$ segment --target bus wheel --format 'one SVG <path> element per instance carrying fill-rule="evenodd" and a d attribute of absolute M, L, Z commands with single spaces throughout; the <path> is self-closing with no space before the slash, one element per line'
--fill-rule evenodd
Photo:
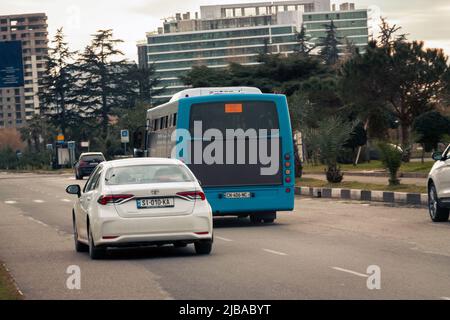
<path fill-rule="evenodd" d="M 258 224 L 262 222 L 263 221 L 262 217 L 261 217 L 258 215 L 256 215 L 252 214 L 251 216 L 250 214 L 250 219 L 251 223 L 256 224 Z"/>

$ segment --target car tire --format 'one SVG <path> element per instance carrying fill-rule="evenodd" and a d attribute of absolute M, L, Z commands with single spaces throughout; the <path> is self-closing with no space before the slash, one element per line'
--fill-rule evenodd
<path fill-rule="evenodd" d="M 194 243 L 196 254 L 201 255 L 208 255 L 210 254 L 212 250 L 212 247 L 213 241 L 211 240 L 207 241 L 201 241 Z"/>
<path fill-rule="evenodd" d="M 89 250 L 89 246 L 83 243 L 78 240 L 78 233 L 77 229 L 76 222 L 75 218 L 73 218 L 73 231 L 75 246 L 75 251 L 78 252 L 88 252 Z"/>
<path fill-rule="evenodd" d="M 436 187 L 432 184 L 429 189 L 429 207 L 428 205 L 429 209 L 430 216 L 433 222 L 444 222 L 448 221 L 450 212 L 450 209 L 441 207 L 439 203 L 438 197 L 437 194 Z"/>
<path fill-rule="evenodd" d="M 106 250 L 105 248 L 101 248 L 97 246 L 95 246 L 93 239 L 91 228 L 90 227 L 88 231 L 89 239 L 89 254 L 91 259 L 94 260 L 98 260 L 104 258 L 105 254 L 106 254 Z"/>

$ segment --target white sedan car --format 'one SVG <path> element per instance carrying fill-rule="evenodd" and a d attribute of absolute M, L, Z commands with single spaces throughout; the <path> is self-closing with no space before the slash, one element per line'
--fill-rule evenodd
<path fill-rule="evenodd" d="M 172 244 L 181 247 L 194 243 L 197 254 L 209 254 L 212 248 L 213 238 L 212 210 L 198 181 L 186 165 L 179 161 L 171 159 L 143 158 L 104 162 L 97 166 L 82 190 L 79 185 L 71 185 L 65 190 L 70 194 L 79 196 L 72 211 L 75 246 L 77 252 L 88 251 L 92 259 L 102 258 L 108 247 L 123 247 Z"/>
<path fill-rule="evenodd" d="M 434 222 L 443 222 L 448 221 L 450 209 L 450 144 L 443 153 L 434 153 L 433 158 L 436 162 L 430 172 L 428 180 L 429 204 L 429 210 L 431 218 Z"/>

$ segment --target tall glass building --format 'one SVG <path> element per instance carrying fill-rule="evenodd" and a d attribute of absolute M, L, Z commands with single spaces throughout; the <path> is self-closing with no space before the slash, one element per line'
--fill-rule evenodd
<path fill-rule="evenodd" d="M 139 65 L 144 66 L 154 64 L 158 76 L 161 80 L 160 89 L 164 88 L 163 93 L 155 97 L 157 103 L 167 101 L 173 94 L 186 88 L 180 78 L 194 66 L 199 66 L 203 65 L 214 68 L 224 68 L 233 62 L 245 65 L 257 64 L 257 58 L 260 53 L 270 53 L 287 55 L 293 53 L 297 43 L 297 32 L 304 23 L 311 37 L 311 42 L 317 42 L 324 32 L 324 25 L 334 16 L 342 28 L 339 32 L 344 36 L 350 33 L 343 28 L 347 24 L 352 25 L 352 20 L 356 23 L 355 27 L 363 24 L 367 25 L 367 11 L 364 19 L 357 18 L 365 11 L 333 12 L 327 13 L 330 9 L 330 0 L 297 0 L 289 1 L 250 3 L 227 5 L 201 6 L 201 19 L 197 12 L 193 18 L 190 13 L 180 14 L 165 20 L 162 27 L 156 32 L 147 34 L 147 40 L 138 44 Z M 364 34 L 359 38 L 353 37 L 357 43 L 367 43 L 367 27 L 364 41 Z M 354 32 L 358 32 L 362 30 L 351 31 L 351 36 L 355 36 Z"/>

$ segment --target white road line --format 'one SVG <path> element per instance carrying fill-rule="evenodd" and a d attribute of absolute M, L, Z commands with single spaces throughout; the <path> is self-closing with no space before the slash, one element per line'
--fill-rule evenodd
<path fill-rule="evenodd" d="M 46 201 L 40 200 L 33 200 L 33 202 L 38 203 L 43 203 Z"/>
<path fill-rule="evenodd" d="M 272 250 L 268 249 L 263 249 L 263 251 L 274 254 L 282 256 L 287 256 L 287 254 L 285 253 Z"/>
<path fill-rule="evenodd" d="M 71 200 L 67 199 L 61 199 L 62 202 L 73 202 Z"/>
<path fill-rule="evenodd" d="M 47 227 L 49 226 L 41 221 L 35 219 L 31 217 L 28 217 L 28 219 L 39 224 L 43 226 Z"/>
<path fill-rule="evenodd" d="M 3 203 L 8 204 L 17 204 L 17 201 L 6 201 Z"/>
<path fill-rule="evenodd" d="M 227 238 L 216 236 L 214 237 L 220 240 L 228 242 L 232 242 L 233 240 Z"/>
<path fill-rule="evenodd" d="M 350 270 L 337 267 L 331 267 L 332 269 L 343 272 L 355 275 L 361 277 L 368 278 L 368 276 L 369 275 L 360 273 Z"/>
<path fill-rule="evenodd" d="M 446 300 L 450 301 L 450 297 L 442 297 L 439 299 Z"/>

